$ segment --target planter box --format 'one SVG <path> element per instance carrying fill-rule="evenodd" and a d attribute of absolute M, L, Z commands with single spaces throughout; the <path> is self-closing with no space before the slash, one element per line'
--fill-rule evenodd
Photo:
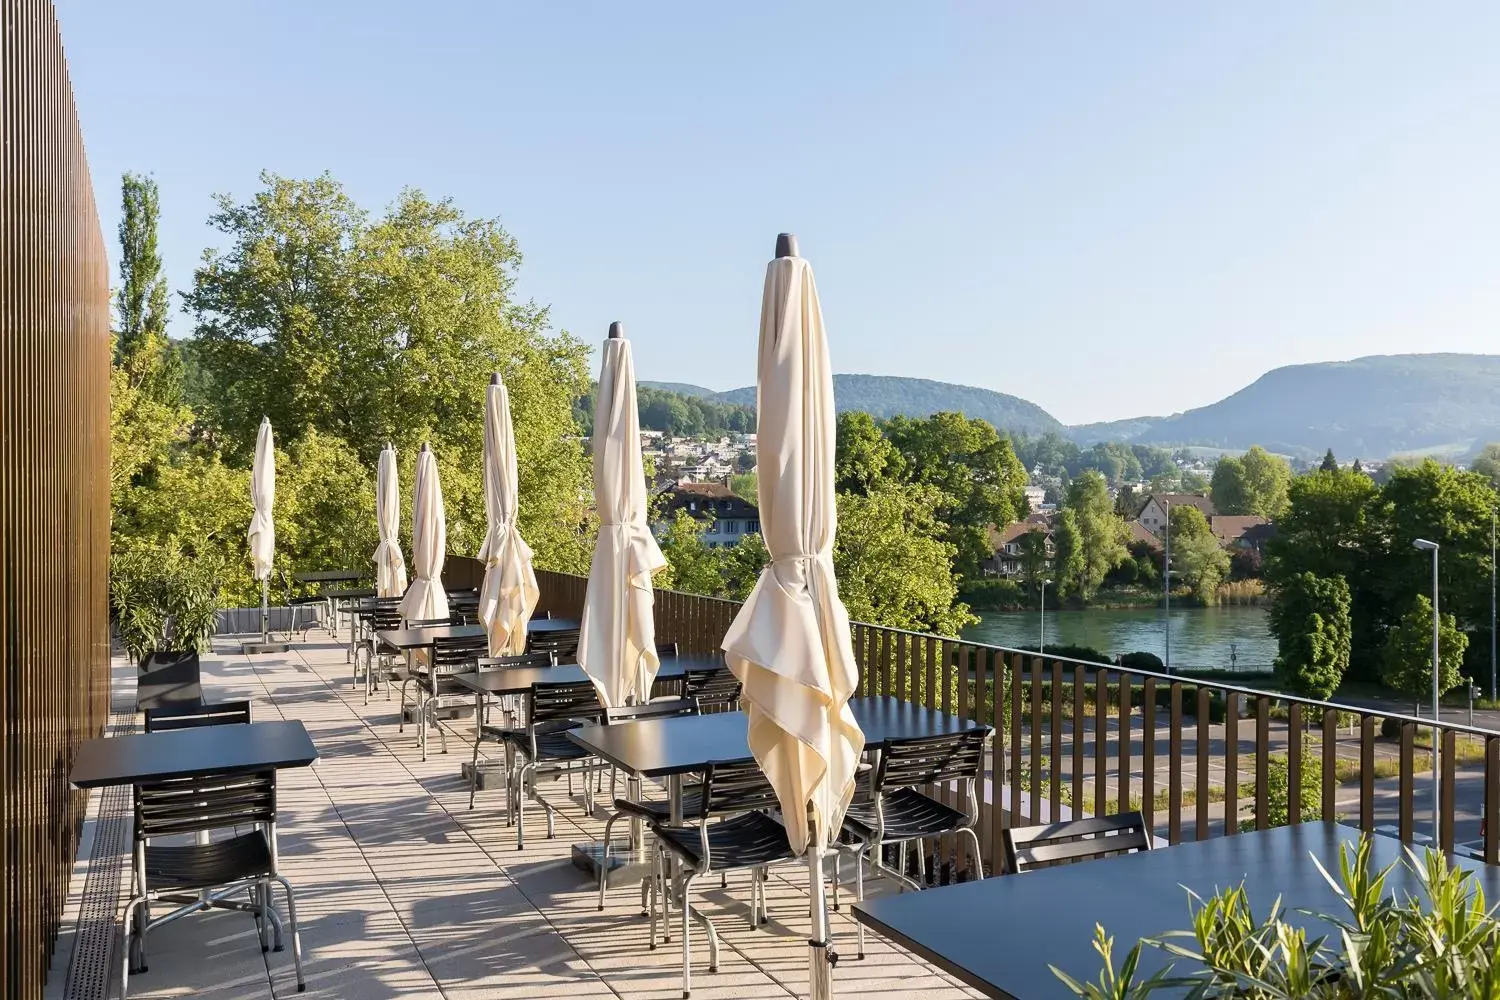
<path fill-rule="evenodd" d="M 149 653 L 139 666 L 136 707 L 138 712 L 174 704 L 199 704 L 202 700 L 199 657 L 197 653 L 177 651 Z"/>
<path fill-rule="evenodd" d="M 252 608 L 221 609 L 216 615 L 215 634 L 220 636 L 239 635 L 259 635 L 261 631 L 261 608 L 257 606 Z M 298 613 L 297 623 L 300 628 L 312 622 L 321 620 L 323 609 L 319 604 L 294 608 L 283 606 L 270 606 L 269 611 L 269 627 L 272 632 L 285 633 L 291 629 L 294 611 Z"/>

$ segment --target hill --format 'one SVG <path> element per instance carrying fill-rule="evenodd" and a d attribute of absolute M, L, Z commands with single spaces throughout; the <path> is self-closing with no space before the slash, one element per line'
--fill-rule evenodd
<path fill-rule="evenodd" d="M 1349 361 L 1297 365 L 1274 369 L 1224 400 L 1168 417 L 1120 421 L 1069 429 L 1079 443 L 1108 440 L 1164 445 L 1188 444 L 1237 449 L 1259 444 L 1273 451 L 1312 459 L 1331 447 L 1340 457 L 1384 458 L 1401 453 L 1467 454 L 1482 443 L 1500 437 L 1500 356 L 1455 354 L 1369 356 Z"/>
<path fill-rule="evenodd" d="M 1063 424 L 1036 404 L 1020 398 L 991 390 L 923 379 L 889 376 L 840 374 L 833 377 L 838 411 L 865 411 L 881 419 L 899 415 L 919 417 L 942 411 L 961 412 L 970 417 L 984 419 L 997 428 L 1031 434 L 1064 431 Z M 751 386 L 715 394 L 713 400 L 754 407 L 756 399 L 755 387 Z"/>
<path fill-rule="evenodd" d="M 687 383 L 648 381 L 643 380 L 638 382 L 639 387 L 661 390 L 675 393 L 680 395 L 704 399 L 710 399 L 718 394 L 713 390 Z"/>

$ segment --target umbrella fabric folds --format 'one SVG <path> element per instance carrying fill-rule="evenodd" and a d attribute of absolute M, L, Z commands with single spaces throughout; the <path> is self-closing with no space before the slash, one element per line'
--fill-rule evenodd
<path fill-rule="evenodd" d="M 835 412 L 828 346 L 812 268 L 790 248 L 768 265 L 764 291 L 758 361 L 757 439 L 761 525 L 771 560 L 723 640 L 729 668 L 741 682 L 748 707 L 750 748 L 778 795 L 792 848 L 808 853 L 812 899 L 811 996 L 818 998 L 829 995 L 826 912 L 823 906 L 822 860 L 825 848 L 839 832 L 865 741 L 847 703 L 859 683 L 847 613 L 839 598 L 832 558 L 836 521 L 834 482 Z"/>
<path fill-rule="evenodd" d="M 263 417 L 258 430 L 251 481 L 251 494 L 254 511 L 247 535 L 254 579 L 266 581 L 271 573 L 275 547 L 275 532 L 273 518 L 275 487 L 275 459 L 272 427 L 268 417 Z"/>
<path fill-rule="evenodd" d="M 484 465 L 484 491 L 489 528 L 478 558 L 486 564 L 480 595 L 479 614 L 487 629 L 490 656 L 524 653 L 526 625 L 539 600 L 540 593 L 532 562 L 532 551 L 518 531 L 518 468 L 508 391 L 497 374 L 488 387 L 485 412 Z"/>
<path fill-rule="evenodd" d="M 413 536 L 412 549 L 415 577 L 400 606 L 401 615 L 408 620 L 446 618 L 449 612 L 447 597 L 441 582 L 446 546 L 445 513 L 435 454 L 424 444 L 416 466 L 413 501 Z"/>
<path fill-rule="evenodd" d="M 647 494 L 641 453 L 636 385 L 630 343 L 619 335 L 616 325 L 604 345 L 592 443 L 595 499 L 601 522 L 585 596 L 578 653 L 579 664 L 593 681 L 606 707 L 621 707 L 630 695 L 645 702 L 660 664 L 655 648 L 652 575 L 668 565 L 646 522 Z"/>
<path fill-rule="evenodd" d="M 380 538 L 379 544 L 372 557 L 376 567 L 376 588 L 378 597 L 386 598 L 402 596 L 407 588 L 407 571 L 398 538 L 400 505 L 397 460 L 395 449 L 389 445 L 380 454 L 377 471 L 376 490 L 376 512 Z"/>

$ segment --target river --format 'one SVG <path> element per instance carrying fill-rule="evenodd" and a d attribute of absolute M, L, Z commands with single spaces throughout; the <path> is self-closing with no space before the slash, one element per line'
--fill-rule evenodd
<path fill-rule="evenodd" d="M 1254 606 L 1228 606 L 1207 608 L 1174 608 L 1171 612 L 1171 662 L 1174 667 L 1253 671 L 1270 670 L 1276 654 L 1275 638 L 1269 633 L 1267 608 Z M 1138 650 L 1164 655 L 1164 617 L 1161 609 L 1106 609 L 1049 611 L 1045 615 L 1046 644 L 1087 645 L 1115 656 Z M 963 631 L 963 638 L 1000 646 L 1036 646 L 1040 636 L 1040 613 L 1035 610 L 1019 612 L 981 612 L 981 622 Z"/>

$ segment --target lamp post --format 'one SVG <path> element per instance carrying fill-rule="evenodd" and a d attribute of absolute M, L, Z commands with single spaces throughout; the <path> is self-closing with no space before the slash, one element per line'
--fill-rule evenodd
<path fill-rule="evenodd" d="M 1491 540 L 1492 544 L 1491 563 L 1491 678 L 1490 695 L 1491 701 L 1500 700 L 1500 692 L 1497 692 L 1496 622 L 1496 511 L 1492 510 L 1492 523 Z"/>
<path fill-rule="evenodd" d="M 1413 541 L 1414 548 L 1432 553 L 1432 593 L 1433 620 L 1432 665 L 1432 700 L 1433 722 L 1432 737 L 1433 801 L 1433 845 L 1438 846 L 1440 833 L 1440 796 L 1439 765 L 1440 743 L 1438 725 L 1440 718 L 1440 702 L 1439 677 L 1440 663 L 1439 640 L 1440 615 L 1439 608 L 1439 543 L 1420 538 Z"/>
<path fill-rule="evenodd" d="M 1043 579 L 1041 582 L 1041 600 L 1039 654 L 1045 656 L 1045 595 L 1047 586 L 1053 581 Z"/>
<path fill-rule="evenodd" d="M 1170 656 L 1170 502 L 1164 498 L 1162 502 L 1165 517 L 1164 524 L 1164 567 L 1163 572 L 1164 588 L 1164 668 L 1167 673 L 1171 673 Z"/>

